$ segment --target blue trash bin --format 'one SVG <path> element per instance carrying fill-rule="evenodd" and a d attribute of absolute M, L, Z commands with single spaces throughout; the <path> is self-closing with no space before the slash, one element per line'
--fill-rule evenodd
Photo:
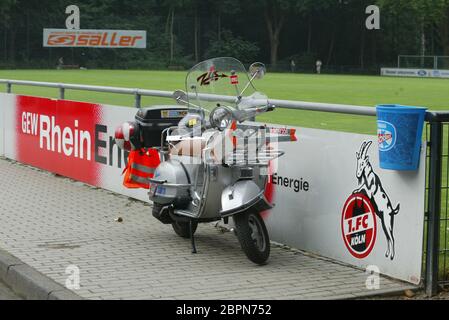
<path fill-rule="evenodd" d="M 377 108 L 380 167 L 383 169 L 403 171 L 416 171 L 419 167 L 419 163 L 423 129 L 425 118 L 427 108 L 396 105 L 378 105 Z"/>

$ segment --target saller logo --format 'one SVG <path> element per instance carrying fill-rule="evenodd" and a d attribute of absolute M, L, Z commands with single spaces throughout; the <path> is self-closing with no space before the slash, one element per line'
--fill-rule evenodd
<path fill-rule="evenodd" d="M 387 243 L 387 248 L 384 256 L 393 260 L 395 256 L 394 219 L 399 212 L 400 208 L 400 203 L 394 209 L 390 199 L 385 190 L 379 177 L 374 171 L 367 154 L 372 141 L 362 143 L 360 152 L 356 152 L 357 162 L 356 178 L 358 179 L 359 186 L 347 200 L 343 209 L 341 224 L 344 241 L 346 246 L 351 254 L 355 257 L 361 259 L 367 257 L 375 246 L 377 225 L 375 215 L 379 218 Z"/>
<path fill-rule="evenodd" d="M 75 43 L 76 39 L 76 35 L 64 35 L 52 34 L 54 35 L 50 35 L 48 40 L 48 44 L 53 46 L 60 45 L 72 45 Z"/>
<path fill-rule="evenodd" d="M 131 31 L 109 30 L 82 30 L 48 29 L 44 29 L 44 47 L 87 47 L 110 48 L 146 48 L 146 31 Z"/>

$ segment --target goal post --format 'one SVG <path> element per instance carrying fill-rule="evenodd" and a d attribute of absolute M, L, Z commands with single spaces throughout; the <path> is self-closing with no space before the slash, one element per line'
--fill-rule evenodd
<path fill-rule="evenodd" d="M 436 70 L 441 69 L 449 69 L 449 56 L 434 56 L 428 55 L 424 56 L 418 55 L 398 55 L 398 62 L 397 69 L 432 69 Z"/>
<path fill-rule="evenodd" d="M 438 56 L 437 58 L 437 62 L 436 69 L 449 70 L 449 56 Z"/>
<path fill-rule="evenodd" d="M 427 77 L 436 78 L 445 78 L 449 79 L 449 56 L 413 55 L 398 55 L 397 68 L 385 67 L 381 67 L 381 76 L 413 77 L 418 77 L 423 78 Z"/>

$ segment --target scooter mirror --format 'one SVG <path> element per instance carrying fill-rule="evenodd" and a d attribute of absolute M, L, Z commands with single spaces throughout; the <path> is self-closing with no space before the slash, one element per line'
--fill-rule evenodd
<path fill-rule="evenodd" d="M 266 70 L 266 68 L 264 64 L 259 62 L 255 62 L 257 63 L 253 63 L 249 68 L 249 71 L 251 79 L 261 79 L 265 76 Z"/>
<path fill-rule="evenodd" d="M 182 105 L 187 105 L 188 103 L 187 93 L 181 90 L 178 90 L 173 93 L 173 97 L 177 103 L 177 104 Z"/>

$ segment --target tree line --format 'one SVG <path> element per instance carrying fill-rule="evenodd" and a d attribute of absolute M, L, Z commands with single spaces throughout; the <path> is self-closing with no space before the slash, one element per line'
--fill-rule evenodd
<path fill-rule="evenodd" d="M 342 71 L 376 72 L 380 65 L 392 66 L 396 64 L 397 54 L 426 55 L 449 55 L 449 0 L 223 0 L 219 1 L 205 0 L 79 0 L 75 2 L 62 0 L 0 0 L 0 67 L 6 68 L 19 67 L 45 68 L 54 66 L 59 57 L 72 64 L 83 64 L 92 68 L 186 68 L 203 59 L 215 56 L 234 56 L 245 62 L 259 60 L 267 63 L 274 69 L 288 69 L 291 61 L 295 61 L 298 70 L 311 71 L 316 60 L 320 59 L 329 70 Z M 44 48 L 42 44 L 42 28 L 65 28 L 65 8 L 72 3 L 78 5 L 81 11 L 81 29 L 117 29 L 146 30 L 149 44 L 147 50 L 126 49 Z M 380 9 L 380 30 L 368 30 L 365 24 L 367 17 L 366 8 L 370 5 L 377 5 Z"/>

